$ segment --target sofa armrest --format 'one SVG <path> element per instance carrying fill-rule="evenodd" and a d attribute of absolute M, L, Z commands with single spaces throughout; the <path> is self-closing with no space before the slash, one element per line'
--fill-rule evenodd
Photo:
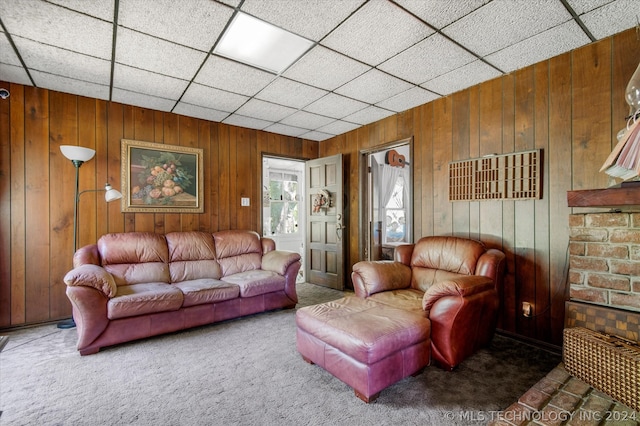
<path fill-rule="evenodd" d="M 411 271 L 410 267 L 402 263 L 393 261 L 362 261 L 354 264 L 351 275 L 355 293 L 357 297 L 365 298 L 371 295 L 379 292 L 406 288 L 410 287 L 411 281 Z"/>
<path fill-rule="evenodd" d="M 281 275 L 284 275 L 291 264 L 300 261 L 301 257 L 299 254 L 294 252 L 281 250 L 273 250 L 264 254 L 262 258 L 262 268 L 263 270 L 275 272 Z"/>
<path fill-rule="evenodd" d="M 64 278 L 65 285 L 72 287 L 75 286 L 83 286 L 92 287 L 100 291 L 109 298 L 115 297 L 117 291 L 117 287 L 113 276 L 103 268 L 99 266 L 91 264 L 85 264 L 75 268 L 67 273 Z"/>
<path fill-rule="evenodd" d="M 488 277 L 476 275 L 468 275 L 446 280 L 432 285 L 425 293 L 423 297 L 422 306 L 425 311 L 430 311 L 434 304 L 441 298 L 447 296 L 455 296 L 466 297 L 486 291 L 494 290 L 494 283 L 492 279 Z"/>

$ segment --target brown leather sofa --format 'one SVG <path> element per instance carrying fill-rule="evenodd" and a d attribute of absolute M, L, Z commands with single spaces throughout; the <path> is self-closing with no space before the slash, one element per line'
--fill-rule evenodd
<path fill-rule="evenodd" d="M 499 304 L 499 293 L 503 284 L 506 262 L 504 253 L 496 249 L 487 249 L 482 242 L 464 238 L 448 236 L 433 236 L 420 239 L 417 243 L 398 246 L 394 254 L 394 261 L 360 262 L 353 266 L 352 277 L 355 293 L 359 297 L 394 307 L 424 313 L 431 322 L 431 344 L 432 360 L 441 367 L 450 370 L 491 341 L 496 327 Z"/>
<path fill-rule="evenodd" d="M 262 238 L 254 231 L 222 231 L 216 233 L 192 232 L 175 232 L 164 235 L 138 232 L 108 234 L 101 237 L 96 244 L 80 248 L 74 255 L 74 268 L 64 278 L 78 332 L 78 350 L 83 355 L 96 353 L 102 347 L 279 308 L 293 308 L 297 302 L 295 284 L 300 265 L 300 254 L 276 250 L 274 240 Z"/>
<path fill-rule="evenodd" d="M 486 248 L 482 242 L 456 237 L 424 237 L 415 244 L 396 247 L 394 261 L 359 262 L 354 265 L 352 275 L 355 295 L 322 304 L 301 308 L 296 313 L 296 346 L 305 361 L 320 366 L 353 388 L 357 396 L 366 402 L 374 401 L 382 390 L 408 376 L 417 374 L 433 362 L 446 369 L 452 369 L 492 339 L 496 325 L 499 303 L 498 289 L 502 286 L 505 269 L 505 256 L 502 251 Z"/>

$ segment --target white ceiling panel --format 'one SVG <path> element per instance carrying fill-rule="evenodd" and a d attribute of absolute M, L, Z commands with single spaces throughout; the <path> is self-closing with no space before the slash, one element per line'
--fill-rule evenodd
<path fill-rule="evenodd" d="M 267 72 L 223 58 L 214 55 L 210 55 L 200 71 L 196 76 L 194 81 L 207 86 L 213 87 L 248 96 L 253 96 L 265 87 L 277 77 Z"/>
<path fill-rule="evenodd" d="M 376 104 L 376 106 L 397 112 L 401 112 L 432 101 L 440 97 L 439 95 L 419 87 L 412 87 L 412 88 L 395 96 L 384 100 Z"/>
<path fill-rule="evenodd" d="M 192 117 L 200 118 L 206 120 L 218 122 L 222 121 L 229 116 L 228 112 L 219 111 L 217 110 L 189 104 L 184 102 L 179 102 L 175 107 L 172 112 L 179 114 Z"/>
<path fill-rule="evenodd" d="M 236 111 L 242 105 L 249 100 L 249 97 L 193 83 L 189 87 L 182 97 L 181 101 L 191 104 L 213 109 L 221 111 L 232 112 Z"/>
<path fill-rule="evenodd" d="M 305 107 L 328 93 L 327 91 L 310 86 L 284 78 L 277 78 L 260 92 L 256 96 L 255 98 L 276 103 L 298 109 Z"/>
<path fill-rule="evenodd" d="M 119 19 L 119 25 L 156 37 L 186 46 L 209 52 L 217 39 L 222 32 L 233 13 L 233 8 L 208 0 L 181 0 L 177 2 L 173 0 L 120 0 Z"/>
<path fill-rule="evenodd" d="M 371 68 L 371 67 L 322 46 L 318 45 L 311 50 L 287 70 L 283 74 L 285 77 L 327 90 L 333 90 L 362 74 Z"/>
<path fill-rule="evenodd" d="M 405 12 L 395 4 L 385 0 L 371 0 L 323 40 L 321 44 L 373 66 L 377 65 L 431 34 L 432 30 L 417 19 Z"/>
<path fill-rule="evenodd" d="M 242 11 L 306 38 L 317 42 L 338 25 L 366 0 L 352 0 L 330 1 L 323 0 L 303 1 L 272 0 L 268 1 L 262 0 L 245 0 L 242 6 Z"/>
<path fill-rule="evenodd" d="M 120 64 L 115 64 L 114 71 L 114 87 L 121 89 L 177 101 L 187 87 L 188 81 L 174 78 L 144 70 L 139 69 Z"/>
<path fill-rule="evenodd" d="M 196 117 L 253 129 L 263 129 L 312 140 L 323 140 L 514 71 L 636 26 L 640 7 L 638 0 L 206 0 L 0 0 L 0 81 L 28 85 Z M 234 15 L 241 11 L 318 43 L 279 76 L 209 53 Z"/>
<path fill-rule="evenodd" d="M 335 92 L 361 101 L 374 104 L 409 89 L 411 84 L 375 69 L 373 69 L 360 76 L 339 88 Z"/>
<path fill-rule="evenodd" d="M 500 0 L 494 0 L 445 28 L 443 32 L 448 36 L 482 57 L 533 36 L 548 29 L 570 20 L 571 16 L 560 1 Z"/>
<path fill-rule="evenodd" d="M 147 108 L 167 112 L 171 111 L 175 104 L 174 100 L 167 99 L 143 94 L 131 91 L 128 91 L 114 87 L 112 93 L 112 100 L 115 102 Z"/>
<path fill-rule="evenodd" d="M 206 53 L 127 29 L 120 27 L 118 31 L 115 61 L 130 66 L 182 79 L 190 80 L 194 75 L 206 57 Z"/>
<path fill-rule="evenodd" d="M 581 46 L 589 43 L 590 41 L 588 37 L 573 20 L 538 34 L 513 45 L 507 47 L 485 57 L 489 62 L 505 72 L 511 72 L 525 66 L 531 65 L 547 58 L 553 57 Z"/>
<path fill-rule="evenodd" d="M 500 75 L 496 69 L 478 60 L 429 81 L 421 85 L 421 87 L 444 96 L 492 79 Z"/>
<path fill-rule="evenodd" d="M 362 102 L 332 93 L 331 93 L 304 108 L 304 110 L 322 115 L 339 119 L 367 107 L 367 103 Z"/>
<path fill-rule="evenodd" d="M 438 34 L 433 35 L 415 45 L 380 65 L 378 68 L 391 74 L 398 76 L 415 84 L 420 84 L 471 62 L 477 58 L 472 54 Z"/>

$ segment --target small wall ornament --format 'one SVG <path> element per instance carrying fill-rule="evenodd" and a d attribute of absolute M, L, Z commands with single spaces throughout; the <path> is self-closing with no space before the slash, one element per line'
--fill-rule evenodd
<path fill-rule="evenodd" d="M 329 207 L 330 203 L 330 196 L 327 190 L 319 190 L 313 197 L 313 207 L 312 209 L 314 213 L 318 213 L 321 209 L 325 209 Z"/>

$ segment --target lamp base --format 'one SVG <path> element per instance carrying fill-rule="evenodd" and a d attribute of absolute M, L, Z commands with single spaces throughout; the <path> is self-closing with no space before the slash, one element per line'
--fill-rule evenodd
<path fill-rule="evenodd" d="M 57 328 L 62 329 L 68 329 L 76 327 L 76 326 L 75 322 L 73 318 L 70 318 L 70 319 L 62 321 L 57 324 Z"/>

